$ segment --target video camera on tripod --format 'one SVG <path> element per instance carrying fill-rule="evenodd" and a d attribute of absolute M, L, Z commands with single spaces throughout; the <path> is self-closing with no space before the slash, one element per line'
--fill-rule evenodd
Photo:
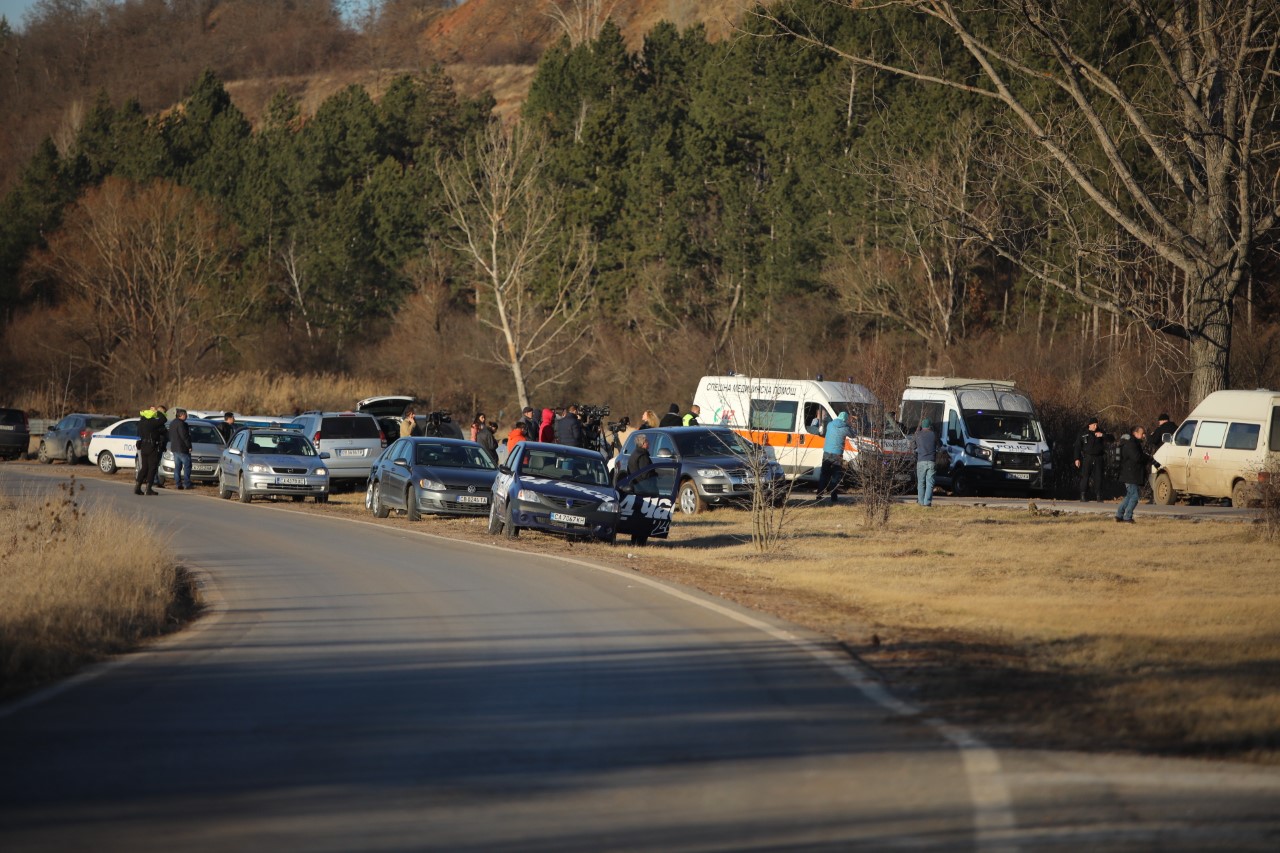
<path fill-rule="evenodd" d="M 610 407 L 606 405 L 588 405 L 578 404 L 577 409 L 583 430 L 584 446 L 588 448 L 597 450 L 609 456 L 608 444 L 603 434 L 602 428 L 604 420 L 610 413 Z"/>
<path fill-rule="evenodd" d="M 424 416 L 426 422 L 424 430 L 426 436 L 437 437 L 451 437 L 455 431 L 443 426 L 451 423 L 451 412 L 443 410 L 437 410 L 428 413 Z"/>

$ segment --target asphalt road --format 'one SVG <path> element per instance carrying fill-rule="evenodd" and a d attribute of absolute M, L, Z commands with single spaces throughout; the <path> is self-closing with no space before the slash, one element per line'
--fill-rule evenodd
<path fill-rule="evenodd" d="M 258 850 L 631 851 L 921 849 L 1274 849 L 1280 837 L 1280 772 L 1240 765 L 994 749 L 888 695 L 835 651 L 801 631 L 709 598 L 613 569 L 434 538 L 400 530 L 165 490 L 155 498 L 134 498 L 125 483 L 88 480 L 86 497 L 142 513 L 170 532 L 182 559 L 206 576 L 214 611 L 188 631 L 0 712 L 0 850 Z M 0 492 L 50 488 L 60 474 L 0 467 Z"/>

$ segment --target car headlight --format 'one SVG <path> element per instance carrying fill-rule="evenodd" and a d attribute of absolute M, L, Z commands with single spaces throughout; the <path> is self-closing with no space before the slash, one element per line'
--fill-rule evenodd
<path fill-rule="evenodd" d="M 270 468 L 268 465 L 260 463 L 251 463 L 247 466 L 247 470 L 252 473 L 270 473 Z"/>
<path fill-rule="evenodd" d="M 992 451 L 988 448 L 982 447 L 971 443 L 965 445 L 966 453 L 974 457 L 988 460 L 992 460 Z"/>
<path fill-rule="evenodd" d="M 541 495 L 534 491 L 525 489 L 520 489 L 516 496 L 518 500 L 531 503 L 544 503 Z"/>
<path fill-rule="evenodd" d="M 447 487 L 441 482 L 426 477 L 419 479 L 418 484 L 421 489 L 428 491 L 444 491 Z"/>
<path fill-rule="evenodd" d="M 697 470 L 697 476 L 704 478 L 724 478 L 728 476 L 722 468 L 703 468 Z"/>
<path fill-rule="evenodd" d="M 162 455 L 162 459 L 165 460 L 172 461 L 173 455 L 171 451 L 165 451 Z"/>
<path fill-rule="evenodd" d="M 314 470 L 313 474 L 317 476 L 326 476 L 328 473 L 326 468 L 322 467 L 319 467 Z"/>
<path fill-rule="evenodd" d="M 618 512 L 618 504 L 616 500 L 612 499 L 607 499 L 599 503 L 598 510 L 602 512 L 611 513 Z"/>

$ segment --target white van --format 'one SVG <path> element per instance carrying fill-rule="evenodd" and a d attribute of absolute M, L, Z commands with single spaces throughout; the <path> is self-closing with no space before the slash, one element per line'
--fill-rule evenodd
<path fill-rule="evenodd" d="M 1051 480 L 1053 468 L 1048 444 L 1030 397 L 1009 381 L 955 377 L 911 376 L 903 393 L 901 408 L 902 426 L 908 435 L 914 433 L 923 419 L 930 418 L 938 434 L 940 449 L 945 449 L 949 464 L 938 464 L 937 484 L 957 495 L 975 494 L 982 490 L 1016 490 L 1026 494 L 1044 489 Z"/>
<path fill-rule="evenodd" d="M 912 478 L 913 449 L 897 425 L 884 411 L 876 397 L 864 386 L 850 382 L 764 378 L 731 375 L 702 377 L 692 402 L 700 407 L 699 424 L 728 426 L 746 438 L 767 448 L 770 457 L 779 463 L 790 480 L 817 481 L 821 472 L 825 424 L 845 411 L 855 439 L 846 441 L 844 453 L 847 464 L 860 465 L 862 454 L 874 455 L 885 464 L 901 467 L 904 482 Z"/>
<path fill-rule="evenodd" d="M 1256 485 L 1265 482 L 1280 462 L 1280 391 L 1260 389 L 1251 391 L 1218 391 L 1207 396 L 1154 454 L 1156 469 L 1153 487 L 1156 502 L 1167 505 L 1175 503 L 1181 497 L 1230 499 L 1233 506 L 1245 506 L 1257 497 Z"/>

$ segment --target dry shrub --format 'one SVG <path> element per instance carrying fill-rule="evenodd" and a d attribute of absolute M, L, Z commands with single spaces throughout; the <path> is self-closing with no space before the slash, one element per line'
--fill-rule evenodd
<path fill-rule="evenodd" d="M 195 606 L 194 592 L 185 573 L 177 567 L 167 542 L 146 522 L 97 506 L 80 505 L 75 477 L 47 496 L 0 500 L 0 679 L 2 696 L 66 675 L 89 662 L 129 650 L 145 638 L 165 632 L 190 616 Z"/>

